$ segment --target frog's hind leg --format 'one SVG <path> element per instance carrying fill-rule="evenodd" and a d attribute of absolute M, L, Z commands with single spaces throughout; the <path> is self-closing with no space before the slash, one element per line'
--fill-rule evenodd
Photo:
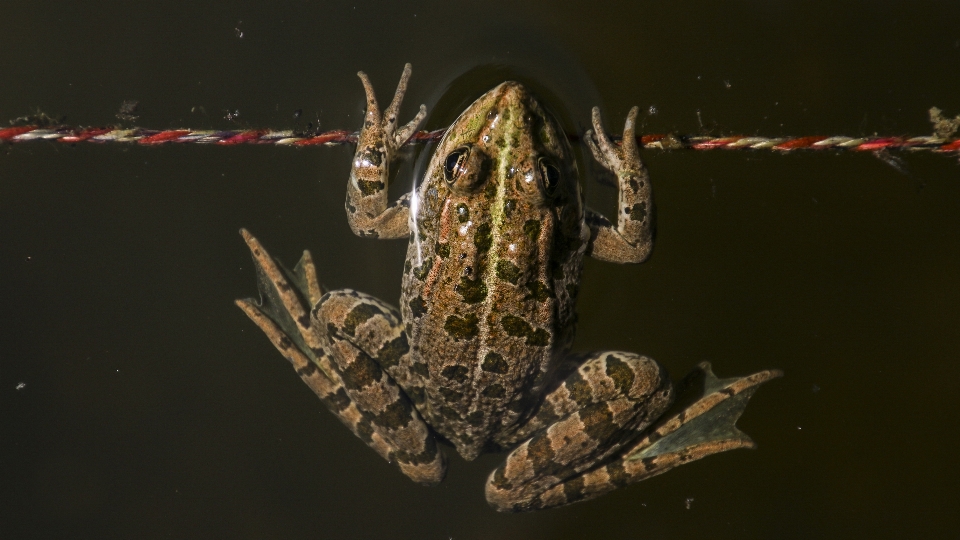
<path fill-rule="evenodd" d="M 359 348 L 352 352 L 353 362 L 346 362 L 341 358 L 344 346 L 333 346 L 328 338 L 326 325 L 311 316 L 310 306 L 337 305 L 343 297 L 366 300 L 377 309 L 391 309 L 375 299 L 352 291 L 335 291 L 325 294 L 321 290 L 310 254 L 306 252 L 293 271 L 289 271 L 272 258 L 258 241 L 244 229 L 240 231 L 253 255 L 261 297 L 260 303 L 252 299 L 236 300 L 237 304 L 291 363 L 300 377 L 353 433 L 388 461 L 397 463 L 402 472 L 415 481 L 431 485 L 442 480 L 445 470 L 445 461 L 431 434 L 396 383 L 373 362 L 361 362 L 371 357 Z M 365 376 L 380 391 L 374 404 L 368 399 L 357 401 L 355 384 Z M 383 316 L 370 318 L 367 325 L 387 322 L 394 334 L 401 332 L 397 318 L 388 312 Z M 396 361 L 403 351 L 395 345 L 402 339 L 394 338 L 381 357 Z M 344 363 L 358 367 L 362 364 L 364 369 L 348 369 L 345 374 L 339 366 Z M 390 410 L 387 415 L 377 413 L 378 407 Z M 380 373 L 378 380 L 372 381 L 374 373 Z"/>
<path fill-rule="evenodd" d="M 556 387 L 547 393 L 538 411 L 507 440 L 497 441 L 504 447 L 523 440 L 507 457 L 504 463 L 491 474 L 486 484 L 486 496 L 489 503 L 499 511 L 523 511 L 555 506 L 554 500 L 543 500 L 542 495 L 553 487 L 566 485 L 598 463 L 613 455 L 659 418 L 673 401 L 673 387 L 665 370 L 652 359 L 626 352 L 604 352 L 578 358 L 567 358 L 564 363 L 586 359 Z"/>
<path fill-rule="evenodd" d="M 371 422 L 371 426 L 394 447 L 392 457 L 407 476 L 422 484 L 434 484 L 442 480 L 446 467 L 445 456 L 437 445 L 435 437 L 413 405 L 423 403 L 424 393 L 417 375 L 412 373 L 409 346 L 397 310 L 367 294 L 345 289 L 325 294 L 313 309 L 312 318 L 325 333 L 325 342 L 349 397 Z"/>
<path fill-rule="evenodd" d="M 527 511 L 564 505 L 596 497 L 620 487 L 663 473 L 674 467 L 726 450 L 754 447 L 754 443 L 734 425 L 759 385 L 783 374 L 778 371 L 764 371 L 747 377 L 718 380 L 713 374 L 708 363 L 703 363 L 679 385 L 679 401 L 671 407 L 669 400 L 665 401 L 662 387 L 649 394 L 647 400 L 636 404 L 642 419 L 631 424 L 632 433 L 626 433 L 610 425 L 612 420 L 589 421 L 591 408 L 596 409 L 599 402 L 583 398 L 591 390 L 595 393 L 604 374 L 624 388 L 627 371 L 620 367 L 611 371 L 610 353 L 604 353 L 587 362 L 547 397 L 543 407 L 531 420 L 532 430 L 541 429 L 511 453 L 504 464 L 491 474 L 486 489 L 488 502 L 499 511 Z M 633 355 L 633 374 L 653 373 L 648 363 L 657 365 L 651 360 L 626 353 L 616 353 L 623 362 Z M 605 359 L 605 374 L 593 367 L 594 378 L 586 385 L 584 367 Z M 613 435 L 603 451 L 589 449 L 600 437 Z M 610 405 L 622 401 L 622 397 L 606 401 Z M 583 426 L 579 431 L 592 436 L 588 438 L 577 432 L 577 424 Z M 658 420 L 668 409 L 673 412 Z M 577 452 L 578 445 L 587 451 Z"/>

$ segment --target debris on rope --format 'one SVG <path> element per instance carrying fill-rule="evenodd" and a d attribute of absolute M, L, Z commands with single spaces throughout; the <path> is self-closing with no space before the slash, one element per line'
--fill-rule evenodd
<path fill-rule="evenodd" d="M 159 130 L 115 127 L 85 128 L 58 126 L 23 125 L 0 129 L 0 142 L 8 141 L 17 143 L 38 140 L 54 140 L 64 143 L 92 142 L 97 143 L 135 143 L 143 145 L 155 145 L 171 143 L 189 143 L 222 145 L 263 144 L 300 146 L 354 144 L 358 133 L 339 130 L 308 134 L 291 131 L 257 130 L 193 130 L 189 129 Z M 909 137 L 873 137 L 821 136 L 791 137 L 729 136 L 720 137 L 665 134 L 648 134 L 637 138 L 644 147 L 666 150 L 742 150 L 746 149 L 783 151 L 804 150 L 824 150 L 879 151 L 883 150 L 924 151 L 943 153 L 960 152 L 960 138 L 955 137 L 960 127 L 960 117 L 948 119 L 941 116 L 941 111 L 935 107 L 928 112 L 935 131 L 932 135 Z M 439 140 L 446 130 L 442 129 L 433 131 L 421 131 L 414 134 L 407 144 L 416 144 Z"/>

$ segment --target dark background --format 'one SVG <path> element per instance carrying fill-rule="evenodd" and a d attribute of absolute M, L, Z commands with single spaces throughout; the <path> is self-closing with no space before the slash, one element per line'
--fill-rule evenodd
<path fill-rule="evenodd" d="M 309 247 L 327 286 L 356 288 L 396 302 L 405 243 L 358 239 L 347 228 L 342 204 L 352 148 L 77 145 L 35 142 L 0 146 L 0 538 L 33 538 L 850 538 L 948 537 L 956 534 L 958 493 L 956 386 L 960 373 L 960 170 L 956 155 L 904 154 L 898 168 L 867 153 L 645 152 L 658 204 L 658 244 L 648 264 L 628 267 L 588 261 L 581 291 L 579 349 L 630 349 L 657 358 L 676 378 L 704 359 L 723 377 L 780 367 L 787 376 L 761 389 L 739 424 L 760 448 L 718 455 L 582 505 L 525 515 L 497 515 L 483 501 L 483 481 L 503 456 L 484 456 L 470 464 L 453 455 L 448 479 L 436 489 L 416 486 L 347 433 L 231 301 L 256 294 L 254 272 L 237 230 L 248 226 L 276 255 L 290 263 Z M 111 124 L 122 100 L 140 100 L 140 125 L 155 128 L 293 128 L 296 109 L 326 129 L 358 129 L 364 94 L 354 72 L 366 69 L 385 103 L 406 61 L 416 68 L 402 117 L 428 104 L 428 129 L 447 125 L 465 104 L 508 75 L 533 84 L 573 129 L 585 125 L 591 105 L 601 105 L 610 131 L 618 132 L 629 106 L 641 105 L 644 131 L 691 133 L 708 132 L 770 135 L 930 134 L 929 106 L 960 114 L 960 5 L 956 2 L 529 2 L 426 2 L 7 2 L 0 6 L 0 121 L 41 110 L 80 125 Z M 591 177 L 583 181 L 591 204 L 609 212 L 617 193 Z M 398 193 L 409 186 L 414 159 L 398 168 Z"/>

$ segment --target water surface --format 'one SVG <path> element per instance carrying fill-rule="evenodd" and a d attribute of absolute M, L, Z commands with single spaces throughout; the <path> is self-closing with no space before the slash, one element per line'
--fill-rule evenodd
<path fill-rule="evenodd" d="M 253 269 L 237 230 L 247 226 L 280 258 L 292 263 L 306 247 L 314 252 L 324 284 L 361 290 L 396 302 L 405 244 L 357 239 L 348 230 L 342 204 L 352 148 L 75 146 L 35 143 L 0 147 L 0 343 L 0 536 L 7 538 L 811 538 L 949 536 L 958 529 L 955 388 L 960 375 L 960 168 L 955 157 L 904 155 L 904 171 L 868 154 L 643 153 L 654 179 L 659 242 L 649 263 L 631 267 L 589 261 L 581 293 L 578 349 L 628 349 L 655 357 L 676 376 L 709 359 L 721 377 L 780 367 L 787 375 L 759 391 L 739 424 L 760 447 L 712 457 L 591 502 L 528 515 L 497 515 L 483 501 L 482 482 L 503 456 L 485 456 L 469 464 L 454 456 L 446 482 L 434 489 L 414 485 L 355 439 L 329 414 L 231 300 L 256 293 Z M 157 128 L 294 127 L 294 111 L 326 128 L 357 129 L 364 100 L 355 71 L 367 70 L 385 103 L 405 61 L 414 63 L 414 75 L 403 115 L 424 101 L 432 111 L 427 128 L 438 128 L 505 75 L 530 81 L 575 130 L 598 104 L 614 132 L 631 105 L 641 105 L 647 132 L 853 135 L 930 133 L 925 111 L 933 105 L 960 114 L 960 6 L 954 2 L 879 2 L 839 6 L 831 2 L 540 3 L 511 1 L 479 4 L 332 2 L 19 3 L 3 6 L 0 120 L 42 110 L 81 125 L 112 123 L 122 100 L 140 100 L 140 125 Z M 587 178 L 589 203 L 610 213 L 616 190 Z M 416 156 L 398 168 L 398 190 L 408 187 Z"/>

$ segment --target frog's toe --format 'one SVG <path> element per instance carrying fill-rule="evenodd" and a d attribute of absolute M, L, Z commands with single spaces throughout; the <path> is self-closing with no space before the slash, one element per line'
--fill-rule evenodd
<path fill-rule="evenodd" d="M 258 278 L 258 287 L 261 297 L 260 302 L 256 305 L 257 309 L 278 325 L 286 335 L 304 349 L 316 351 L 322 348 L 318 333 L 311 323 L 310 316 L 310 306 L 323 295 L 318 282 L 315 268 L 309 252 L 305 252 L 292 272 L 279 264 L 265 249 L 260 242 L 245 229 L 241 229 L 241 233 L 252 254 Z M 252 300 L 248 300 L 247 304 L 254 305 Z"/>

